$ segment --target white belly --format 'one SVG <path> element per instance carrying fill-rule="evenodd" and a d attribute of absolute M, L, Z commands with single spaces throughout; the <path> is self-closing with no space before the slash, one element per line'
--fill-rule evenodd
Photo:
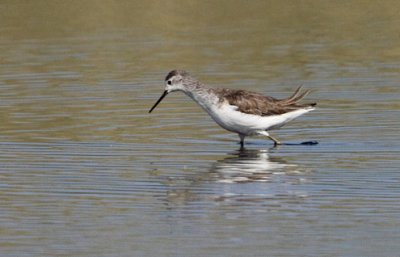
<path fill-rule="evenodd" d="M 279 115 L 266 116 L 262 116 L 247 114 L 237 111 L 237 107 L 228 104 L 224 104 L 219 106 L 215 106 L 207 110 L 206 110 L 215 121 L 217 123 L 222 127 L 227 130 L 237 133 L 248 135 L 253 135 L 257 134 L 262 131 L 266 131 L 279 128 L 281 127 L 290 121 L 314 109 L 315 108 L 311 108 L 301 109 L 287 113 Z"/>

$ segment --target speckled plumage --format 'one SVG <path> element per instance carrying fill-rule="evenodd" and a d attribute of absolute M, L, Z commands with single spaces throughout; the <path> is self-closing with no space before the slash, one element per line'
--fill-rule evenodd
<path fill-rule="evenodd" d="M 265 96 L 261 94 L 244 90 L 222 89 L 215 89 L 216 94 L 220 97 L 221 101 L 227 101 L 231 105 L 237 106 L 239 111 L 244 113 L 258 115 L 262 116 L 277 115 L 316 105 L 315 103 L 303 104 L 298 104 L 298 101 L 302 99 L 306 95 L 310 92 L 308 91 L 300 92 L 301 87 L 299 87 L 291 97 L 284 99 L 277 99 L 270 96 Z"/>

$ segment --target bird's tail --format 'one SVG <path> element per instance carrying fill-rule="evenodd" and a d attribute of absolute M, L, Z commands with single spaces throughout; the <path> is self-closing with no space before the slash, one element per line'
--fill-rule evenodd
<path fill-rule="evenodd" d="M 298 107 L 300 108 L 317 106 L 315 102 L 311 103 L 302 104 L 298 104 L 298 100 L 299 101 L 309 94 L 311 92 L 310 90 L 306 90 L 302 92 L 301 91 L 302 86 L 299 86 L 293 94 L 293 95 L 285 99 L 279 100 L 280 104 L 284 105 L 285 106 Z"/>

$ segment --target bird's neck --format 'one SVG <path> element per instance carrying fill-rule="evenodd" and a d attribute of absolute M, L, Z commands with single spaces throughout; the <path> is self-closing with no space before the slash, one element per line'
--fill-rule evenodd
<path fill-rule="evenodd" d="M 185 94 L 189 96 L 190 97 L 202 107 L 205 111 L 210 112 L 211 108 L 215 106 L 218 101 L 218 97 L 217 96 L 212 88 L 209 88 L 199 83 L 195 85 L 193 85 L 190 89 L 190 90 L 185 91 Z"/>

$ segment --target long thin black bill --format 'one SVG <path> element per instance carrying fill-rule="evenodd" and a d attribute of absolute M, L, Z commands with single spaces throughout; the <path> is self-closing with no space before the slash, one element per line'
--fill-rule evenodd
<path fill-rule="evenodd" d="M 158 100 L 149 111 L 149 113 L 151 113 L 155 107 L 159 104 L 168 93 L 168 92 L 166 89 Z"/>

